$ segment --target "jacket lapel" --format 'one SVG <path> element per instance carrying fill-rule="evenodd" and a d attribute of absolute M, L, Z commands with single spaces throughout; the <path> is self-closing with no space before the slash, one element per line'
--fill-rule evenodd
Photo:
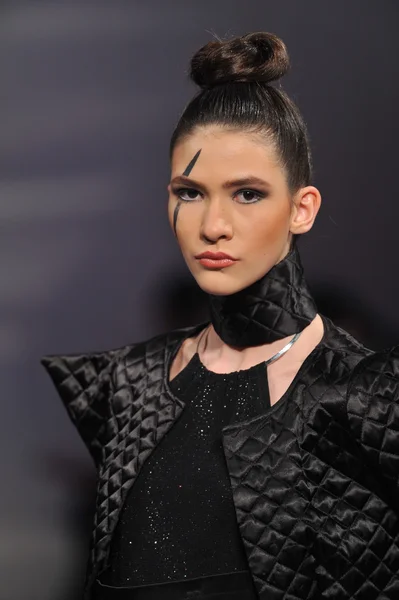
<path fill-rule="evenodd" d="M 146 460 L 165 435 L 171 428 L 183 411 L 185 405 L 171 393 L 168 383 L 170 365 L 184 339 L 194 335 L 205 326 L 195 326 L 176 331 L 167 336 L 163 335 L 147 343 L 134 346 L 116 368 L 112 384 L 112 416 L 109 426 L 109 440 L 104 449 L 103 461 L 99 473 L 96 501 L 96 509 L 87 580 L 88 590 L 100 572 L 106 568 L 112 536 L 128 494 Z"/>

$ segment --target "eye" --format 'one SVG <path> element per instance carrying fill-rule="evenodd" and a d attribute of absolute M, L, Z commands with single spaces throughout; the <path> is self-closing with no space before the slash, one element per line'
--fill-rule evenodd
<path fill-rule="evenodd" d="M 177 189 L 173 189 L 173 193 L 184 202 L 191 202 L 199 200 L 200 196 L 200 192 L 192 188 L 179 188 Z"/>
<path fill-rule="evenodd" d="M 247 190 L 242 190 L 238 191 L 235 195 L 235 198 L 237 198 L 239 202 L 248 204 L 257 202 L 261 200 L 261 199 L 265 197 L 265 194 L 261 192 L 249 189 L 245 189 Z"/>

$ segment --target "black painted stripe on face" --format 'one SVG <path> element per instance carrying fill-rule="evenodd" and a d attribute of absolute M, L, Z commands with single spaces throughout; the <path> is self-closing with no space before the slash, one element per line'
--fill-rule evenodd
<path fill-rule="evenodd" d="M 200 149 L 194 156 L 189 163 L 183 173 L 183 176 L 189 176 L 198 159 L 202 149 Z"/>
<path fill-rule="evenodd" d="M 183 173 L 183 176 L 189 176 L 198 159 L 202 149 L 200 149 L 194 156 L 189 163 Z M 173 219 L 173 229 L 176 237 L 177 237 L 176 226 L 177 226 L 177 222 L 179 211 L 181 207 L 182 202 L 178 200 L 177 204 L 174 210 Z"/>
<path fill-rule="evenodd" d="M 181 201 L 178 201 L 176 206 L 174 210 L 173 221 L 173 228 L 176 238 L 177 236 L 176 228 L 178 215 L 181 205 Z"/>

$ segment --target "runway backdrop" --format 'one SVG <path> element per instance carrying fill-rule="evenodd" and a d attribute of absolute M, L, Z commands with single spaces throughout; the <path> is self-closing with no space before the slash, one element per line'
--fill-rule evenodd
<path fill-rule="evenodd" d="M 94 476 L 92 463 L 39 362 L 40 355 L 110 348 L 136 341 L 203 316 L 201 298 L 196 295 L 167 223 L 168 141 L 179 113 L 194 91 L 186 75 L 190 54 L 216 35 L 236 35 L 261 29 L 277 33 L 288 44 L 293 69 L 283 85 L 301 107 L 310 129 L 315 165 L 315 183 L 323 194 L 323 207 L 314 230 L 302 241 L 302 255 L 309 280 L 324 310 L 377 346 L 399 342 L 398 171 L 398 4 L 393 0 L 288 1 L 186 0 L 77 0 L 59 1 L 3 0 L 0 9 L 0 217 L 1 221 L 0 348 L 1 388 L 0 599 L 5 600 L 76 600 L 86 556 Z M 190 298 L 190 310 L 183 304 Z"/>

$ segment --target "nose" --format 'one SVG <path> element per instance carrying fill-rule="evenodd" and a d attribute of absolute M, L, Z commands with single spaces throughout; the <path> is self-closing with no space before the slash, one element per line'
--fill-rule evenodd
<path fill-rule="evenodd" d="M 231 239 L 233 235 L 233 226 L 230 213 L 227 208 L 220 199 L 213 199 L 205 204 L 204 212 L 201 225 L 201 238 L 208 242 L 214 243 L 221 239 Z"/>

